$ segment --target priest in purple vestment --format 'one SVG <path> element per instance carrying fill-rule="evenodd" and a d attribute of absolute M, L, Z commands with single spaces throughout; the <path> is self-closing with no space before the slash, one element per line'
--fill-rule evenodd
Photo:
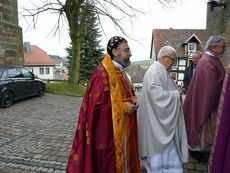
<path fill-rule="evenodd" d="M 228 173 L 230 169 L 230 163 L 229 165 L 230 155 L 230 124 L 229 126 L 230 118 L 230 105 L 229 107 L 230 99 L 230 61 L 227 66 L 225 76 L 224 83 L 222 89 L 220 102 L 218 108 L 218 114 L 217 118 L 215 134 L 214 133 L 214 138 L 208 164 L 209 166 L 210 173 Z"/>
<path fill-rule="evenodd" d="M 189 147 L 191 156 L 201 162 L 206 162 L 207 158 L 202 155 L 199 151 L 200 151 L 208 147 L 212 144 L 213 136 L 215 128 L 217 111 L 219 101 L 225 72 L 222 64 L 220 60 L 225 50 L 226 39 L 222 36 L 211 36 L 206 44 L 205 52 L 198 64 L 194 75 L 188 89 L 183 107 L 188 140 Z"/>

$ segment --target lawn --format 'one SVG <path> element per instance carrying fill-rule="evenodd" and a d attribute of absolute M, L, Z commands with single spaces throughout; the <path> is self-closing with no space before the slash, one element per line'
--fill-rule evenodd
<path fill-rule="evenodd" d="M 82 85 L 78 86 L 74 85 L 67 82 L 59 82 L 55 83 L 46 83 L 46 91 L 48 92 L 57 93 L 73 95 L 78 96 L 84 96 L 87 86 L 80 86 Z"/>

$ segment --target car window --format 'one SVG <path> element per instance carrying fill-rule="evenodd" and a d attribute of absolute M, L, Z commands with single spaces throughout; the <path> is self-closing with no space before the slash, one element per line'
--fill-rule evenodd
<path fill-rule="evenodd" d="M 8 78 L 7 71 L 6 69 L 2 74 L 1 79 L 7 79 Z"/>
<path fill-rule="evenodd" d="M 21 70 L 24 77 L 25 78 L 32 78 L 32 75 L 30 71 L 26 69 L 22 68 Z"/>
<path fill-rule="evenodd" d="M 1 77 L 3 73 L 5 70 L 5 69 L 0 68 L 0 77 Z"/>
<path fill-rule="evenodd" d="M 13 69 L 8 69 L 8 72 L 9 78 L 22 78 L 23 76 L 21 73 L 19 68 L 11 68 Z"/>

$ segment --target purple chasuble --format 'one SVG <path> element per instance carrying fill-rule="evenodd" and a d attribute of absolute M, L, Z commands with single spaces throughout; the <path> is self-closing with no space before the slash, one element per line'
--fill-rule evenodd
<path fill-rule="evenodd" d="M 209 122 L 213 124 L 215 117 L 213 116 L 217 110 L 224 76 L 224 68 L 221 62 L 218 57 L 213 56 L 206 54 L 204 54 L 198 64 L 194 75 L 192 79 L 188 89 L 183 107 L 185 119 L 186 128 L 189 146 L 193 148 L 201 145 L 201 149 L 207 147 L 207 145 L 212 143 L 213 132 L 209 132 L 213 129 L 211 124 L 209 127 L 209 129 L 204 131 L 206 133 L 203 135 L 201 135 L 201 142 L 199 137 L 201 126 L 205 127 Z M 206 142 L 201 143 L 202 139 Z"/>
<path fill-rule="evenodd" d="M 217 137 L 213 160 L 211 169 L 210 173 L 229 173 L 230 171 L 230 126 L 230 105 L 229 107 L 230 101 L 230 81 L 228 78 L 228 81 L 226 89 L 226 93 L 224 101 L 221 119 Z"/>
<path fill-rule="evenodd" d="M 224 106 L 225 101 L 229 101 L 226 97 L 226 96 L 230 91 L 229 92 L 230 82 L 230 62 L 229 62 L 226 69 L 225 77 L 222 89 L 221 96 L 219 103 L 216 122 L 216 129 L 214 135 L 211 151 L 209 156 L 209 160 L 208 164 L 209 170 L 218 171 L 223 171 L 224 161 L 226 155 L 223 153 L 217 153 L 220 152 L 226 152 L 227 150 L 226 146 L 228 138 L 227 131 L 223 131 L 224 130 L 222 129 L 227 130 L 228 127 L 225 123 L 226 117 L 223 118 L 225 120 L 222 120 L 222 114 L 226 115 L 226 110 L 224 113 L 223 111 L 223 107 L 226 109 Z M 215 151 L 215 163 L 213 165 L 213 163 L 214 153 Z M 222 139 L 224 136 L 224 140 L 222 143 Z M 212 166 L 215 164 L 215 165 L 212 170 Z M 216 145 L 218 142 L 218 147 L 216 147 Z M 222 127 L 223 126 L 225 126 L 220 128 L 220 123 Z M 230 113 L 228 110 L 228 114 Z M 224 148 L 220 148 L 220 146 L 222 147 Z M 222 131 L 220 131 L 221 128 Z M 218 136 L 218 141 L 217 139 Z"/>

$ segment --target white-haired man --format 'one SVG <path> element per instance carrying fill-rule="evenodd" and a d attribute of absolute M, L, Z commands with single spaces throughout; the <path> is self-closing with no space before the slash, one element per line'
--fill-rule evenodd
<path fill-rule="evenodd" d="M 176 50 L 170 46 L 163 46 L 158 53 L 158 59 L 150 66 L 145 75 L 142 86 L 142 92 L 138 117 L 138 136 L 139 152 L 141 160 L 141 166 L 145 168 L 148 173 L 182 173 L 183 171 L 182 162 L 186 162 L 188 156 L 187 139 L 184 118 L 181 102 L 181 92 L 180 88 L 176 86 L 174 82 L 171 78 L 168 71 L 173 64 L 176 57 Z"/>

